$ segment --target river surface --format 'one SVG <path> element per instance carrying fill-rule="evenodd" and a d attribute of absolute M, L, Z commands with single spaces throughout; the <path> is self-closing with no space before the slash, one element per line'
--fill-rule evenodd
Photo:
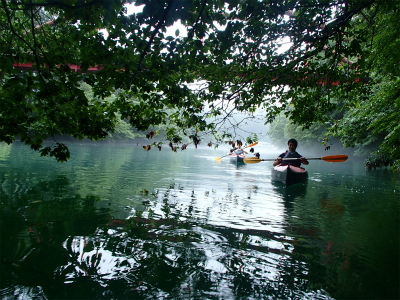
<path fill-rule="evenodd" d="M 108 144 L 70 144 L 71 158 L 67 163 L 57 163 L 53 158 L 43 157 L 17 142 L 12 145 L 0 144 L 0 298 L 5 299 L 399 299 L 399 219 L 400 189 L 399 178 L 386 169 L 366 171 L 362 163 L 353 159 L 340 163 L 312 160 L 307 168 L 310 177 L 306 183 L 286 187 L 271 181 L 271 162 L 237 166 L 224 157 L 219 163 L 214 159 L 228 153 L 228 147 L 189 149 L 175 153 L 167 147 L 146 152 L 141 146 Z M 262 143 L 254 148 L 265 158 L 274 158 L 285 149 L 275 149 Z M 321 156 L 339 154 L 323 152 Z"/>

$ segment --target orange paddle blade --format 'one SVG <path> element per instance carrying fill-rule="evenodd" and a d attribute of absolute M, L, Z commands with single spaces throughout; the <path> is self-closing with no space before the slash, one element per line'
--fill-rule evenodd
<path fill-rule="evenodd" d="M 254 143 L 249 145 L 244 148 L 252 147 L 258 144 L 258 142 L 256 142 Z"/>
<path fill-rule="evenodd" d="M 348 158 L 348 156 L 346 155 L 330 155 L 332 156 L 327 156 L 321 157 L 321 161 L 322 160 L 329 162 L 343 162 L 347 160 Z"/>

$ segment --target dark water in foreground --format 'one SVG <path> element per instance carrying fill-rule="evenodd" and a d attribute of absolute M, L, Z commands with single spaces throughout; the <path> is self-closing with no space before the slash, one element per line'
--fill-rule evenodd
<path fill-rule="evenodd" d="M 399 180 L 386 170 L 366 172 L 360 162 L 349 161 L 334 164 L 321 161 L 310 161 L 308 182 L 286 188 L 270 181 L 270 162 L 237 166 L 224 159 L 218 164 L 213 158 L 226 154 L 227 149 L 192 149 L 173 154 L 166 146 L 162 151 L 146 151 L 135 145 L 72 145 L 72 160 L 63 164 L 41 157 L 24 146 L 0 144 L 0 298 L 5 299 L 399 299 L 399 215 L 400 189 Z M 269 154 L 266 147 L 257 146 L 263 158 L 274 158 L 282 149 Z"/>

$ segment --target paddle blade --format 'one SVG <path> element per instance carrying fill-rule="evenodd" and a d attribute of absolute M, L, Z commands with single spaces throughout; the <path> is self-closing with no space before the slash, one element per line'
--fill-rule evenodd
<path fill-rule="evenodd" d="M 249 145 L 244 148 L 252 147 L 258 144 L 258 142 L 256 142 L 254 143 Z"/>
<path fill-rule="evenodd" d="M 329 162 L 343 162 L 347 160 L 348 158 L 348 156 L 346 155 L 331 155 L 333 156 L 329 156 L 321 157 L 321 161 L 322 160 Z"/>
<path fill-rule="evenodd" d="M 220 161 L 222 157 L 218 157 L 214 159 L 217 161 Z"/>
<path fill-rule="evenodd" d="M 244 158 L 244 162 L 247 164 L 251 164 L 258 163 L 262 161 L 263 160 L 255 157 L 251 157 L 249 158 Z"/>

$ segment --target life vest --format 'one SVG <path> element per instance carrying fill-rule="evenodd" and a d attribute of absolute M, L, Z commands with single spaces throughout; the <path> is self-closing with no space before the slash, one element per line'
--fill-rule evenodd
<path fill-rule="evenodd" d="M 243 154 L 244 153 L 243 150 L 239 149 L 240 150 L 236 150 L 235 153 L 237 155 Z"/>
<path fill-rule="evenodd" d="M 292 152 L 286 151 L 284 157 L 285 158 L 298 158 L 302 157 L 295 151 L 296 152 Z"/>
<path fill-rule="evenodd" d="M 295 151 L 296 152 L 292 152 L 286 151 L 284 154 L 283 158 L 300 158 L 301 156 L 300 154 Z M 294 166 L 299 167 L 301 166 L 301 162 L 300 160 L 286 161 L 282 160 L 281 165 L 287 165 L 289 164 Z"/>

